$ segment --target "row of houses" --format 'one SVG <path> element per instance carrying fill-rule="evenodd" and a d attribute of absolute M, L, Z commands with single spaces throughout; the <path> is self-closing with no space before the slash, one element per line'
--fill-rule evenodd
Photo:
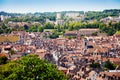
<path fill-rule="evenodd" d="M 90 36 L 94 34 L 95 32 L 96 34 L 100 33 L 100 30 L 96 28 L 92 29 L 86 28 L 88 29 L 81 29 L 77 31 L 69 31 L 65 32 L 64 36 L 82 36 L 82 35 L 86 36 Z"/>
<path fill-rule="evenodd" d="M 103 67 L 104 67 L 105 62 L 108 60 L 110 60 L 110 62 L 118 66 L 115 68 L 119 70 L 120 58 L 120 50 L 119 39 L 120 39 L 119 35 L 109 36 L 104 37 L 100 36 L 88 36 L 85 38 L 81 38 L 83 37 L 77 38 L 69 39 L 65 37 L 64 38 L 50 39 L 44 39 L 43 36 L 51 34 L 51 32 L 41 32 L 43 33 L 37 32 L 31 32 L 31 33 L 23 31 L 15 31 L 10 34 L 11 35 L 18 35 L 20 39 L 18 41 L 14 42 L 1 42 L 0 49 L 0 55 L 4 55 L 3 54 L 12 60 L 16 60 L 20 59 L 21 56 L 24 56 L 30 54 L 36 54 L 41 58 L 48 60 L 50 62 L 52 62 L 57 65 L 58 69 L 62 71 L 67 75 L 69 74 L 71 80 L 106 80 L 104 79 L 111 80 L 109 79 L 118 80 L 120 79 L 120 77 L 119 75 L 113 75 L 112 72 L 105 72 L 99 69 L 95 69 L 90 67 L 90 64 L 93 62 L 98 62 L 102 68 Z M 94 30 L 90 30 L 90 34 L 99 30 L 97 29 L 92 29 Z M 8 54 L 12 51 L 10 50 L 14 51 L 14 54 Z M 85 30 L 89 32 L 89 29 Z M 119 73 L 117 72 L 115 72 L 115 74 Z M 83 28 L 83 32 L 85 31 Z M 77 33 L 76 33 L 77 35 L 79 34 Z M 109 75 L 110 74 L 112 75 Z"/>

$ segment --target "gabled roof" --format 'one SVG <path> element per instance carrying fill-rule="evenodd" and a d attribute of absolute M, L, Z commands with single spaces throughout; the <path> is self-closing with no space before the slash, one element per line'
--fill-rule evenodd
<path fill-rule="evenodd" d="M 105 74 L 105 75 L 113 77 L 113 76 L 120 77 L 120 72 L 103 72 L 100 74 Z"/>

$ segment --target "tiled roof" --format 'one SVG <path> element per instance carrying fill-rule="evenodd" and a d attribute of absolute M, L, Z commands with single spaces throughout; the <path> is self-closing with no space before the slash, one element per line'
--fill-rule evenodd
<path fill-rule="evenodd" d="M 105 74 L 105 75 L 113 77 L 112 76 L 120 77 L 120 72 L 103 72 L 100 74 Z"/>

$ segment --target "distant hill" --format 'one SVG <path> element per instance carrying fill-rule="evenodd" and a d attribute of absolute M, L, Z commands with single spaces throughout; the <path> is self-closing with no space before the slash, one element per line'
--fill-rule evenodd
<path fill-rule="evenodd" d="M 119 16 L 120 14 L 120 9 L 108 9 L 110 10 L 98 11 L 90 11 L 86 12 L 82 11 L 62 11 L 60 12 L 63 18 L 65 14 L 68 13 L 76 13 L 85 14 L 85 16 L 88 16 L 84 19 L 87 20 L 94 20 L 95 19 L 99 21 L 102 17 L 103 18 L 110 16 Z M 55 21 L 56 17 L 56 14 L 59 12 L 48 12 L 40 13 L 42 12 L 28 13 L 24 13 L 26 14 L 20 13 L 10 13 L 2 11 L 1 10 L 0 15 L 9 16 L 11 16 L 13 18 L 14 17 L 21 16 L 31 18 L 29 17 L 34 17 L 34 18 L 42 16 L 44 19 L 47 18 L 51 20 Z"/>
<path fill-rule="evenodd" d="M 110 10 L 105 10 L 102 12 L 107 12 L 105 13 L 110 12 L 120 13 L 120 9 L 108 9 Z"/>
<path fill-rule="evenodd" d="M 20 16 L 24 14 L 16 13 L 9 13 L 2 11 L 1 10 L 0 15 L 7 16 L 15 17 L 16 16 Z"/>
<path fill-rule="evenodd" d="M 1 10 L 0 15 L 9 16 L 15 17 L 16 16 L 28 15 L 37 16 L 43 15 L 47 16 L 51 16 L 56 15 L 57 12 L 48 12 L 40 13 L 42 12 L 28 13 L 25 14 L 21 13 L 10 13 L 2 11 Z M 120 9 L 108 9 L 110 10 L 98 11 L 89 11 L 85 13 L 88 14 L 100 14 L 100 16 L 103 12 L 103 14 L 112 15 L 110 16 L 114 15 L 112 16 L 118 16 L 120 13 Z M 63 15 L 67 13 L 71 13 L 76 12 L 82 14 L 84 14 L 84 11 L 61 11 L 62 16 Z"/>

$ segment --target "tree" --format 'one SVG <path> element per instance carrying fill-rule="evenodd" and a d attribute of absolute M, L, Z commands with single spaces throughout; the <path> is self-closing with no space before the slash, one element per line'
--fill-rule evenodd
<path fill-rule="evenodd" d="M 55 33 L 51 34 L 53 35 L 49 35 L 49 38 L 54 39 L 59 37 L 59 34 Z"/>
<path fill-rule="evenodd" d="M 37 31 L 37 26 L 36 25 L 32 25 L 32 27 L 31 25 L 28 31 L 31 32 L 37 32 L 38 30 Z"/>
<path fill-rule="evenodd" d="M 3 33 L 3 29 L 1 27 L 0 29 L 0 34 L 2 34 Z"/>
<path fill-rule="evenodd" d="M 116 31 L 115 35 L 116 34 L 120 34 L 120 31 Z"/>
<path fill-rule="evenodd" d="M 17 67 L 16 63 L 15 62 L 11 62 L 0 66 L 0 80 L 9 80 L 10 73 L 11 75 Z"/>
<path fill-rule="evenodd" d="M 41 26 L 39 26 L 38 29 L 39 32 L 43 32 L 44 28 Z"/>
<path fill-rule="evenodd" d="M 24 31 L 25 30 L 23 26 L 21 26 L 21 28 L 20 26 L 18 30 L 20 31 Z"/>
<path fill-rule="evenodd" d="M 9 53 L 11 55 L 15 54 L 15 51 L 14 50 L 10 50 Z"/>
<path fill-rule="evenodd" d="M 44 26 L 44 29 L 54 29 L 54 25 L 50 23 L 46 23 Z"/>
<path fill-rule="evenodd" d="M 0 59 L 0 66 L 2 64 L 6 64 L 6 63 L 8 59 L 6 56 L 1 56 Z"/>
<path fill-rule="evenodd" d="M 28 30 L 29 28 L 29 26 L 28 25 L 24 25 L 24 30 Z"/>
<path fill-rule="evenodd" d="M 97 36 L 98 34 L 98 32 L 94 32 L 93 34 L 92 32 L 92 36 Z"/>
<path fill-rule="evenodd" d="M 3 22 L 2 27 L 2 29 L 6 29 L 7 27 Z"/>
<path fill-rule="evenodd" d="M 36 56 L 38 55 L 29 55 L 22 57 L 21 60 L 15 62 L 11 62 L 2 66 L 0 66 L 0 73 L 1 77 L 5 79 L 6 80 L 67 80 L 67 78 L 63 73 L 58 71 L 55 65 L 52 64 L 47 62 L 47 61 L 41 59 Z"/>
<path fill-rule="evenodd" d="M 100 68 L 100 65 L 97 61 L 96 63 L 94 62 L 93 61 L 91 65 L 90 63 L 90 67 L 95 68 Z"/>
<path fill-rule="evenodd" d="M 117 67 L 115 65 L 108 60 L 104 63 L 106 64 L 103 66 L 109 70 L 113 70 Z"/>

